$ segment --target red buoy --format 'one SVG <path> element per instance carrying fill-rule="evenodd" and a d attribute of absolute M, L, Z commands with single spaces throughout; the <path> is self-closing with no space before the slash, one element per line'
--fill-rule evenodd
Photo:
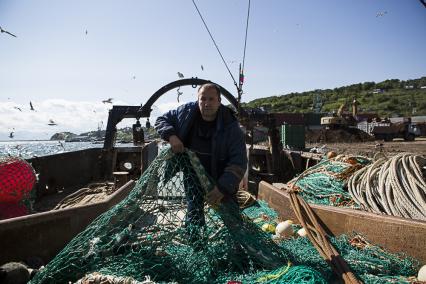
<path fill-rule="evenodd" d="M 28 197 L 30 192 L 33 188 L 36 181 L 36 177 L 35 172 L 31 165 L 24 160 L 16 157 L 9 157 L 0 159 L 0 203 L 17 203 Z"/>
<path fill-rule="evenodd" d="M 23 216 L 29 214 L 27 207 L 23 204 L 19 203 L 0 203 L 0 220 L 18 217 Z"/>

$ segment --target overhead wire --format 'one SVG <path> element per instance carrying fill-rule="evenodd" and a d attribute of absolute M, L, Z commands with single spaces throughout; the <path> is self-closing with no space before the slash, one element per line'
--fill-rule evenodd
<path fill-rule="evenodd" d="M 244 70 L 245 63 L 246 51 L 247 42 L 248 34 L 248 27 L 249 23 L 250 13 L 251 0 L 249 0 L 248 3 L 248 8 L 246 24 L 245 36 L 244 45 L 243 59 L 242 64 L 242 70 Z"/>
<path fill-rule="evenodd" d="M 211 32 L 210 31 L 206 22 L 194 0 L 192 0 L 192 2 L 205 27 L 213 43 L 221 58 L 237 89 L 238 93 L 238 101 L 240 104 L 242 92 L 242 87 L 244 75 L 243 74 L 245 66 L 246 51 L 248 34 L 248 30 L 250 14 L 251 1 L 249 0 L 248 3 L 248 7 L 246 23 L 244 46 L 243 53 L 242 68 L 240 64 L 239 84 L 238 85 L 236 81 L 230 70 L 228 65 L 225 60 Z"/>
<path fill-rule="evenodd" d="M 234 83 L 237 88 L 238 89 L 239 89 L 238 85 L 227 64 L 221 52 L 208 27 L 198 7 L 195 2 L 195 0 L 192 0 L 192 2 L 200 17 L 204 25 L 218 52 L 224 64 Z"/>
<path fill-rule="evenodd" d="M 242 92 L 243 94 L 242 86 L 244 82 L 245 59 L 246 55 L 246 50 L 248 33 L 248 29 L 250 14 L 251 0 L 249 0 L 248 3 L 248 7 L 246 24 L 245 35 L 244 44 L 243 55 L 242 66 L 240 65 L 238 93 L 238 107 L 240 107 Z"/>

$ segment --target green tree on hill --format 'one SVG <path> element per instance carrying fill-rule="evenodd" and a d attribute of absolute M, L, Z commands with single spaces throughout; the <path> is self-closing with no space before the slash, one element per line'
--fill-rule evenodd
<path fill-rule="evenodd" d="M 315 94 L 321 95 L 323 103 L 322 112 L 330 112 L 337 111 L 341 104 L 346 102 L 350 105 L 354 97 L 360 102 L 359 109 L 362 111 L 375 112 L 382 116 L 400 115 L 401 116 L 426 115 L 426 89 L 420 88 L 426 85 L 426 76 L 421 78 L 408 80 L 390 79 L 379 83 L 371 82 L 367 82 L 349 85 L 332 89 L 310 91 L 299 93 L 291 93 L 284 95 L 261 98 L 256 99 L 247 103 L 243 103 L 243 106 L 250 107 L 263 107 L 272 112 L 311 112 L 313 101 Z M 375 91 L 378 89 L 384 92 Z M 412 88 L 407 86 L 413 86 Z"/>

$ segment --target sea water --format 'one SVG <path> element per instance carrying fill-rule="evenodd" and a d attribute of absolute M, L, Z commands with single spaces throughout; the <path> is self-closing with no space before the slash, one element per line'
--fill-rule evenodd
<path fill-rule="evenodd" d="M 0 141 L 0 157 L 6 157 L 10 156 L 19 157 L 26 159 L 54 154 L 74 151 L 91 148 L 102 148 L 104 144 L 99 144 L 91 142 L 75 142 L 55 141 L 46 140 L 44 141 L 17 141 Z M 116 146 L 129 146 L 133 144 L 120 144 Z"/>

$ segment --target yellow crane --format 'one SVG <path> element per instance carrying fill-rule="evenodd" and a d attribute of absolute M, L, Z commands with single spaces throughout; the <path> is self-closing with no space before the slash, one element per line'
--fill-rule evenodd
<path fill-rule="evenodd" d="M 355 118 L 357 114 L 358 110 L 358 106 L 359 104 L 355 97 L 352 103 L 352 114 L 346 115 L 344 113 L 347 107 L 347 103 L 346 102 L 340 105 L 340 106 L 335 116 L 330 116 L 322 117 L 321 120 L 321 125 L 325 125 L 327 129 L 328 128 L 332 128 L 347 127 L 350 125 L 353 125 L 355 122 Z"/>

